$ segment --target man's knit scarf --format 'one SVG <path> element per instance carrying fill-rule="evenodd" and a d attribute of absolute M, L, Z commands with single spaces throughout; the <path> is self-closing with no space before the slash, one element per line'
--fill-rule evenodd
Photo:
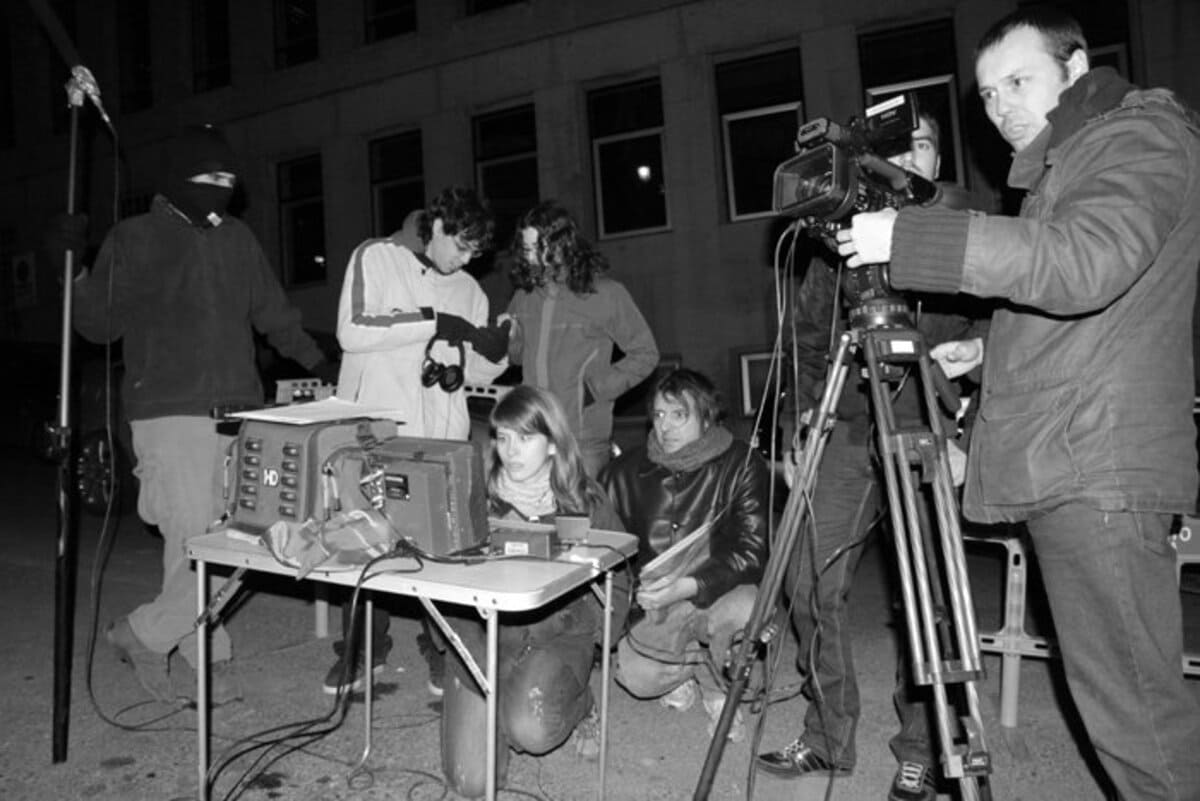
<path fill-rule="evenodd" d="M 733 436 L 728 429 L 720 425 L 715 425 L 708 428 L 699 439 L 689 443 L 673 453 L 666 453 L 662 448 L 654 431 L 648 435 L 647 448 L 647 457 L 652 462 L 674 472 L 685 472 L 693 470 L 713 460 L 728 450 L 733 441 Z"/>

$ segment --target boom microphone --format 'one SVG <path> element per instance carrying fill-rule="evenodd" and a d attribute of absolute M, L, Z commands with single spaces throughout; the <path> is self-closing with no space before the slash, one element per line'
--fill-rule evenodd
<path fill-rule="evenodd" d="M 112 130 L 112 123 L 103 106 L 98 85 L 90 70 L 83 65 L 78 53 L 57 16 L 44 0 L 29 0 L 30 6 L 54 46 L 64 61 L 71 69 L 72 76 L 76 84 L 93 103 L 107 126 Z"/>

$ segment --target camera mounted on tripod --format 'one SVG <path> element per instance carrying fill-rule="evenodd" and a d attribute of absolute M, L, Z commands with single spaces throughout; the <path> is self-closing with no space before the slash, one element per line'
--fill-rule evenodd
<path fill-rule="evenodd" d="M 773 207 L 776 213 L 797 218 L 799 225 L 811 235 L 832 240 L 842 221 L 857 213 L 935 203 L 940 193 L 935 183 L 889 162 L 887 158 L 910 148 L 911 134 L 919 125 L 916 96 L 906 92 L 865 109 L 863 117 L 852 117 L 844 126 L 820 117 L 801 126 L 796 137 L 797 154 L 775 168 L 773 188 Z M 846 270 L 842 288 L 851 304 L 850 321 L 853 327 L 912 327 L 911 316 L 906 302 L 890 289 L 886 264 L 875 264 Z"/>

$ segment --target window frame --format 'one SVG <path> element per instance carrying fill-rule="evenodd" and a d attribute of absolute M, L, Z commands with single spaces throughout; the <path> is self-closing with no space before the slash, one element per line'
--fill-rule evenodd
<path fill-rule="evenodd" d="M 721 122 L 723 168 L 726 191 L 726 211 L 731 222 L 738 222 L 778 216 L 773 207 L 773 197 L 768 196 L 766 210 L 742 213 L 737 210 L 737 188 L 730 132 L 731 123 L 742 120 L 779 114 L 786 112 L 790 115 L 793 124 L 797 129 L 803 113 L 803 101 L 796 101 L 785 103 L 721 114 Z M 778 161 L 781 162 L 789 157 L 790 153 L 780 153 Z"/>
<path fill-rule="evenodd" d="M 369 139 L 367 143 L 368 173 L 368 184 L 370 195 L 372 232 L 375 236 L 386 237 L 398 230 L 399 226 L 385 231 L 382 217 L 383 205 L 380 201 L 380 193 L 389 188 L 401 185 L 419 185 L 420 202 L 416 208 L 424 208 L 426 194 L 424 152 L 424 142 L 421 128 L 413 128 L 380 135 Z M 412 138 L 416 141 L 418 150 L 419 173 L 397 177 L 377 178 L 374 166 L 374 148 L 387 141 L 402 138 Z M 414 210 L 409 208 L 405 214 Z"/>

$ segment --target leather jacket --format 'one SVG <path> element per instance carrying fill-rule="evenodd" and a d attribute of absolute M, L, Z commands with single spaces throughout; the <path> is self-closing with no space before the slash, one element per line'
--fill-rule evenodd
<path fill-rule="evenodd" d="M 601 477 L 628 531 L 639 536 L 639 562 L 644 564 L 713 517 L 719 518 L 711 533 L 709 558 L 692 573 L 700 588 L 691 603 L 704 609 L 738 585 L 759 583 L 767 557 L 770 473 L 765 460 L 745 443 L 735 439 L 726 451 L 692 471 L 674 472 L 649 460 L 645 446 L 625 453 L 609 464 Z"/>

